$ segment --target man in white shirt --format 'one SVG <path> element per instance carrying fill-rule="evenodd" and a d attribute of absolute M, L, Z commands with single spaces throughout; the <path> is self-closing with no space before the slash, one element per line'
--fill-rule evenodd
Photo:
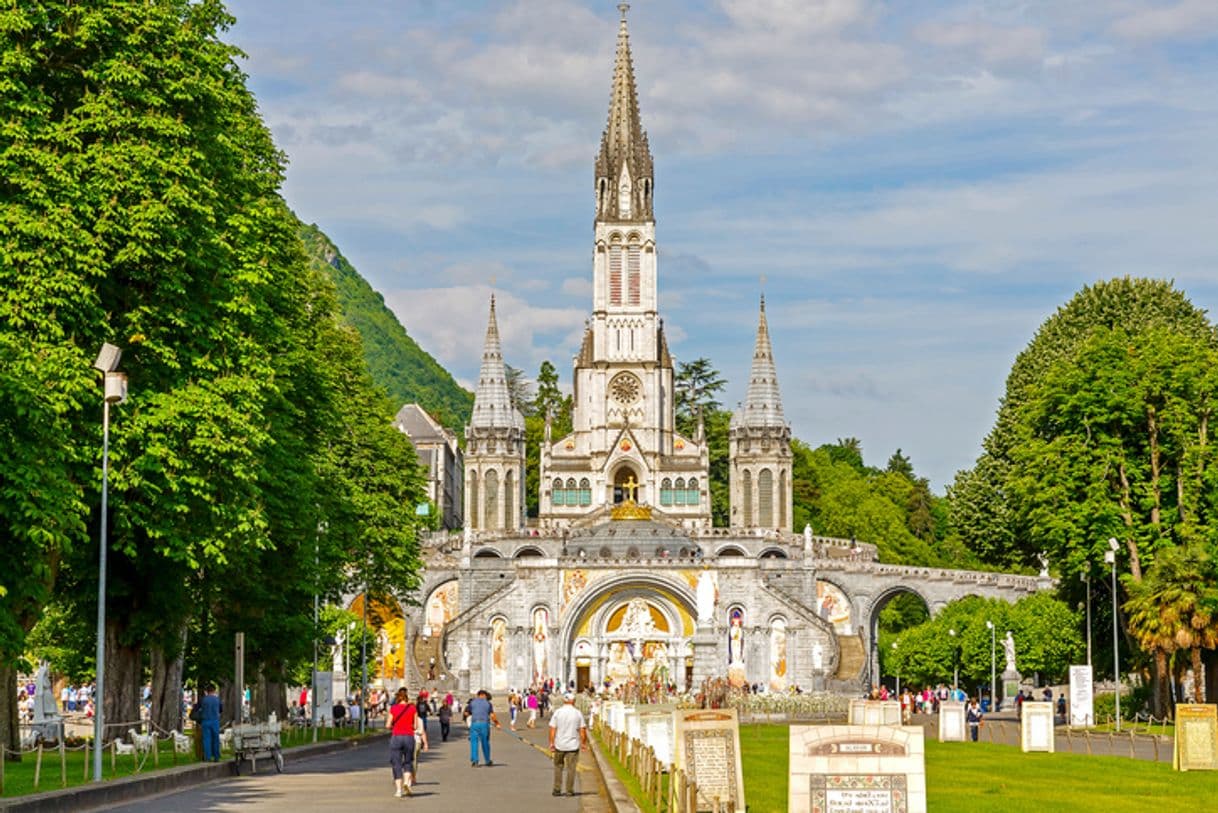
<path fill-rule="evenodd" d="M 587 750 L 587 730 L 583 715 L 574 705 L 575 695 L 569 692 L 564 695 L 564 705 L 551 716 L 549 727 L 549 744 L 554 762 L 554 778 L 552 795 L 557 796 L 562 795 L 563 773 L 566 769 L 565 796 L 574 796 L 574 785 L 580 750 Z"/>

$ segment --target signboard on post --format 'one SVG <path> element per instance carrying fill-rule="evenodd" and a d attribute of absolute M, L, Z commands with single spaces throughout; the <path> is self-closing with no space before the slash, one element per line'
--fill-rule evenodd
<path fill-rule="evenodd" d="M 1074 726 L 1094 726 L 1094 702 L 1092 665 L 1070 665 L 1069 672 L 1069 725 Z"/>
<path fill-rule="evenodd" d="M 1179 771 L 1198 770 L 1218 770 L 1218 704 L 1177 704 L 1175 718 L 1176 724 L 1173 754 L 1173 767 Z"/>
<path fill-rule="evenodd" d="M 318 724 L 322 726 L 331 726 L 333 722 L 333 673 L 329 671 L 317 671 L 316 676 L 316 691 L 315 704 L 317 711 Z"/>
<path fill-rule="evenodd" d="M 1052 702 L 1042 702 L 1024 701 L 1021 706 L 1021 748 L 1023 752 L 1054 752 L 1055 748 L 1054 710 Z"/>
<path fill-rule="evenodd" d="M 729 801 L 738 812 L 746 809 L 741 760 L 738 718 L 736 709 L 712 709 L 708 710 L 679 710 L 675 712 L 677 737 L 676 764 L 697 786 L 696 811 L 728 810 Z"/>
<path fill-rule="evenodd" d="M 790 727 L 789 754 L 788 810 L 794 813 L 827 813 L 834 810 L 843 813 L 927 813 L 923 729 L 919 726 L 886 726 L 796 725 Z"/>
<path fill-rule="evenodd" d="M 966 740 L 966 704 L 959 701 L 944 701 L 940 703 L 939 724 L 939 742 L 962 742 Z"/>

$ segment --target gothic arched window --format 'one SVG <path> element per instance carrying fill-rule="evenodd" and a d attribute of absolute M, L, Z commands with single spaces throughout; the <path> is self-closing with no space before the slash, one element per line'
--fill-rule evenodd
<path fill-rule="evenodd" d="M 469 472 L 469 511 L 470 527 L 475 530 L 479 528 L 480 508 L 479 501 L 479 480 L 477 471 L 472 468 Z"/>
<path fill-rule="evenodd" d="M 514 478 L 512 470 L 509 469 L 505 474 L 504 479 L 504 528 L 508 530 L 516 530 L 519 524 L 517 519 L 514 515 L 515 504 L 514 499 Z"/>
<path fill-rule="evenodd" d="M 499 528 L 498 519 L 498 476 L 496 471 L 492 469 L 487 471 L 484 476 L 483 527 L 489 530 L 495 530 Z"/>
<path fill-rule="evenodd" d="M 671 505 L 673 500 L 672 488 L 673 484 L 671 478 L 664 478 L 661 483 L 660 494 L 660 501 L 661 505 L 666 506 Z"/>
<path fill-rule="evenodd" d="M 744 527 L 751 527 L 753 523 L 752 479 L 750 470 L 744 469 L 741 473 L 741 492 L 742 510 L 741 525 Z"/>
<path fill-rule="evenodd" d="M 697 478 L 690 478 L 687 484 L 686 501 L 686 505 L 698 505 L 700 501 L 699 487 Z"/>
<path fill-rule="evenodd" d="M 565 495 L 561 479 L 556 478 L 552 484 L 552 492 L 551 497 L 552 505 L 557 506 L 561 506 L 566 504 Z"/>
<path fill-rule="evenodd" d="M 773 475 L 771 469 L 765 468 L 758 473 L 758 526 L 766 528 L 773 527 Z"/>
<path fill-rule="evenodd" d="M 586 477 L 580 480 L 579 489 L 579 501 L 581 506 L 587 506 L 591 504 L 591 493 L 590 482 Z"/>

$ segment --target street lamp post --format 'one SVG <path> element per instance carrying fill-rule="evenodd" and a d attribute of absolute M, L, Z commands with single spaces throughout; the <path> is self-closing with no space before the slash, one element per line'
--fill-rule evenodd
<path fill-rule="evenodd" d="M 105 629 L 106 621 L 105 606 L 107 571 L 108 531 L 108 460 L 110 404 L 124 402 L 127 394 L 127 379 L 125 374 L 116 371 L 121 357 L 121 349 L 108 343 L 104 343 L 93 367 L 103 373 L 103 443 L 102 476 L 99 545 L 99 573 L 96 660 L 93 780 L 98 783 L 103 780 L 102 746 L 104 737 L 105 659 Z"/>
<path fill-rule="evenodd" d="M 1118 609 L 1116 571 L 1116 554 L 1119 549 L 1119 544 L 1115 538 L 1109 538 L 1108 543 L 1110 550 L 1105 553 L 1105 562 L 1111 565 L 1113 629 L 1113 639 L 1114 677 L 1116 689 L 1115 696 L 1116 731 L 1121 732 L 1121 716 L 1120 703 L 1121 683 L 1119 674 Z"/>
<path fill-rule="evenodd" d="M 1092 666 L 1092 640 L 1091 617 L 1090 573 L 1089 570 L 1091 563 L 1087 562 L 1088 570 L 1082 574 L 1082 579 L 1086 586 L 1086 622 L 1087 644 L 1087 662 L 1088 666 Z"/>
<path fill-rule="evenodd" d="M 995 626 L 992 620 L 987 620 L 986 625 L 991 634 L 991 672 L 990 695 L 990 713 L 997 712 L 996 679 L 996 631 Z"/>
<path fill-rule="evenodd" d="M 901 694 L 900 685 L 899 665 L 895 661 L 895 656 L 894 659 L 894 666 L 896 681 L 896 693 L 899 700 Z M 890 645 L 894 653 L 894 657 L 898 647 L 898 642 L 895 641 Z"/>
<path fill-rule="evenodd" d="M 958 661 L 956 640 L 957 632 L 953 627 L 948 633 L 953 638 L 952 646 L 953 668 L 953 694 L 952 699 L 955 700 L 955 696 L 958 685 Z"/>

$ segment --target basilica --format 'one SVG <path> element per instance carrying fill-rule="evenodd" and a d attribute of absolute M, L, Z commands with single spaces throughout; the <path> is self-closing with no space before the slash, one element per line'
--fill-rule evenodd
<path fill-rule="evenodd" d="M 622 5 L 606 125 L 594 165 L 591 313 L 574 361 L 572 432 L 556 438 L 548 422 L 540 448 L 539 518 L 525 523 L 525 421 L 511 401 L 493 297 L 472 415 L 465 431 L 463 529 L 428 543 L 419 606 L 406 609 L 409 682 L 448 679 L 461 690 L 522 688 L 552 679 L 563 685 L 614 687 L 634 681 L 693 688 L 710 676 L 779 692 L 796 688 L 853 691 L 877 678 L 876 617 L 887 601 L 900 592 L 916 593 L 932 611 L 965 594 L 1016 597 L 1038 589 L 1034 579 L 880 565 L 868 543 L 814 536 L 810 528 L 793 530 L 790 430 L 784 415 L 765 307 L 761 298 L 747 394 L 730 423 L 730 526 L 712 526 L 708 444 L 700 426 L 688 437 L 675 428 L 674 368 L 660 311 L 653 159 L 640 113 L 625 11 Z"/>

